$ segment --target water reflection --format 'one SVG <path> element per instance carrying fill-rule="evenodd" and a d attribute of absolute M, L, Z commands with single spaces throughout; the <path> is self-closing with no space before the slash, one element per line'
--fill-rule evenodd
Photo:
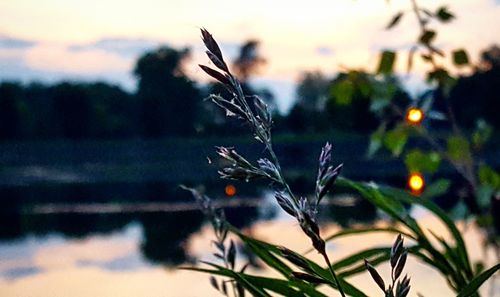
<path fill-rule="evenodd" d="M 110 185 L 42 185 L 24 188 L 19 187 L 1 188 L 0 193 L 5 203 L 0 212 L 0 287 L 3 296 L 43 296 L 66 295 L 70 291 L 72 296 L 143 296 L 145 291 L 150 296 L 218 296 L 216 292 L 211 290 L 206 275 L 172 269 L 185 263 L 194 264 L 196 260 L 209 258 L 213 250 L 210 241 L 214 238 L 210 228 L 188 194 L 179 190 L 176 185 L 161 183 Z M 239 197 L 225 197 L 223 191 L 226 182 L 208 182 L 209 194 L 225 205 L 227 218 L 233 225 L 251 232 L 254 236 L 300 250 L 306 250 L 309 240 L 303 236 L 296 223 L 277 208 L 271 193 L 263 192 L 262 187 L 251 186 L 245 183 L 235 184 L 238 190 Z M 339 228 L 361 223 L 373 223 L 377 218 L 376 209 L 363 199 L 358 199 L 349 191 L 339 188 L 323 207 L 320 219 L 325 227 L 325 234 L 332 233 Z M 380 245 L 392 241 L 391 237 L 381 236 L 335 242 L 327 246 L 336 259 L 365 245 Z M 312 182 L 299 177 L 292 180 L 300 195 L 307 195 Z M 428 279 L 429 269 L 420 267 L 417 274 L 425 273 L 423 283 Z M 449 289 L 440 287 L 436 289 L 443 297 L 450 294 Z M 480 242 L 475 233 L 466 239 Z M 429 222 L 426 226 L 435 227 L 435 222 Z M 480 248 L 476 247 L 472 251 L 477 255 Z M 360 283 L 371 283 L 361 278 Z M 261 201 L 253 197 L 265 197 Z"/>
<path fill-rule="evenodd" d="M 3 296 L 76 296 L 144 296 L 145 291 L 150 296 L 176 297 L 219 296 L 210 286 L 207 276 L 203 274 L 172 269 L 165 270 L 162 265 L 156 265 L 145 259 L 139 243 L 145 240 L 143 226 L 137 221 L 128 224 L 122 228 L 104 235 L 93 234 L 83 238 L 68 238 L 61 235 L 28 236 L 22 239 L 0 243 L 0 286 Z M 308 249 L 309 242 L 292 219 L 278 219 L 270 222 L 262 221 L 254 222 L 247 230 L 255 237 L 279 244 L 285 244 L 289 247 L 301 251 Z M 407 270 L 412 276 L 412 286 L 425 296 L 454 296 L 441 276 L 415 259 L 411 257 L 408 261 Z M 393 235 L 374 234 L 344 238 L 328 244 L 328 250 L 334 259 L 340 259 L 353 251 L 375 246 L 388 245 L 393 239 Z M 185 239 L 184 244 L 188 254 L 193 258 L 208 259 L 213 249 L 209 241 L 213 236 L 210 225 L 202 224 L 200 228 Z M 463 232 L 473 261 L 485 259 L 491 264 L 494 255 L 489 251 L 483 255 L 479 242 L 481 238 L 476 229 L 459 227 Z M 419 217 L 422 225 L 432 229 L 439 234 L 444 234 L 443 227 L 425 213 L 420 213 Z M 351 281 L 360 286 L 366 293 L 375 292 L 376 288 L 365 274 L 354 277 Z M 491 281 L 483 287 L 483 293 L 493 292 L 491 296 L 496 296 L 500 291 L 500 287 Z M 335 224 L 326 224 L 322 231 L 326 234 L 337 232 L 340 228 Z M 388 266 L 382 265 L 378 270 L 386 276 L 389 271 Z M 270 271 L 258 271 L 259 274 L 270 275 Z M 308 256 L 315 260 L 317 256 L 313 253 Z"/>

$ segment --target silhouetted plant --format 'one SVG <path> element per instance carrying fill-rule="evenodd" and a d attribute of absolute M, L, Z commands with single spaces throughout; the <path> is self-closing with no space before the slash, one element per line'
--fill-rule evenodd
<path fill-rule="evenodd" d="M 202 37 L 207 49 L 207 55 L 217 69 L 202 65 L 199 66 L 209 75 L 223 84 L 233 96 L 230 100 L 217 95 L 210 96 L 211 100 L 225 111 L 227 115 L 244 121 L 252 131 L 254 138 L 264 145 L 270 158 L 260 158 L 255 165 L 233 148 L 223 147 L 216 148 L 219 156 L 230 163 L 230 167 L 225 167 L 219 171 L 222 178 L 249 181 L 257 179 L 267 179 L 274 188 L 276 201 L 283 210 L 297 220 L 303 232 L 310 238 L 313 248 L 322 255 L 326 263 L 326 268 L 287 248 L 270 244 L 245 235 L 224 220 L 224 216 L 213 208 L 208 197 L 188 188 L 200 203 L 202 210 L 212 223 L 216 234 L 218 255 L 223 261 L 225 266 L 205 262 L 211 269 L 191 267 L 184 268 L 226 277 L 233 284 L 234 296 L 242 296 L 245 290 L 255 296 L 270 296 L 269 291 L 284 296 L 327 296 L 316 289 L 320 285 L 326 285 L 339 291 L 342 296 L 367 296 L 344 279 L 363 271 L 365 266 L 387 296 L 406 296 L 410 290 L 409 277 L 400 278 L 409 252 L 443 274 L 451 287 L 462 296 L 477 295 L 477 288 L 500 268 L 500 263 L 485 271 L 473 271 L 463 239 L 453 221 L 438 207 L 428 200 L 415 200 L 408 192 L 389 187 L 382 187 L 372 183 L 361 183 L 338 177 L 342 166 L 331 166 L 332 146 L 328 143 L 323 147 L 319 159 L 319 164 L 314 197 L 308 198 L 295 196 L 285 179 L 277 157 L 273 150 L 271 133 L 272 119 L 265 103 L 256 96 L 246 96 L 241 89 L 240 83 L 230 72 L 215 39 L 207 30 L 202 29 Z M 349 235 L 377 232 L 384 232 L 400 234 L 391 248 L 373 248 L 352 254 L 344 259 L 331 263 L 325 250 L 325 240 L 321 237 L 317 219 L 318 207 L 321 200 L 331 188 L 336 180 L 344 186 L 354 189 L 399 224 L 393 227 L 345 229 L 328 237 L 329 240 Z M 223 243 L 229 231 L 234 234 L 248 246 L 251 251 L 271 269 L 276 270 L 284 279 L 257 276 L 234 270 L 235 253 L 232 242 L 227 249 Z M 453 243 L 435 235 L 441 248 L 435 247 L 416 220 L 411 215 L 403 203 L 420 205 L 435 215 L 442 221 L 453 238 Z M 372 266 L 388 260 L 392 269 L 390 286 L 386 289 L 383 280 Z M 220 283 L 211 278 L 212 285 L 228 297 L 228 289 L 223 287 L 226 282 Z M 414 241 L 414 245 L 407 249 L 403 248 L 403 240 L 401 234 Z"/>
<path fill-rule="evenodd" d="M 387 288 L 383 279 L 377 271 L 369 262 L 370 261 L 365 260 L 365 265 L 370 274 L 372 278 L 384 293 L 386 297 L 406 297 L 410 290 L 410 279 L 406 275 L 402 280 L 398 280 L 405 266 L 408 253 L 403 244 L 403 237 L 399 234 L 391 249 L 390 257 L 391 273 L 391 284 Z"/>

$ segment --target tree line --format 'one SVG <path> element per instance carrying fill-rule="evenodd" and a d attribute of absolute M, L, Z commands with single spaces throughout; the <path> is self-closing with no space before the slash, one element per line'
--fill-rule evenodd
<path fill-rule="evenodd" d="M 222 135 L 239 134 L 238 129 L 229 131 L 223 128 L 226 118 L 220 111 L 214 115 L 213 106 L 204 100 L 211 92 L 229 96 L 223 86 L 213 83 L 202 85 L 187 76 L 183 69 L 189 57 L 189 48 L 179 49 L 162 47 L 145 53 L 137 60 L 133 72 L 138 84 L 136 93 L 128 92 L 118 86 L 103 82 L 62 82 L 51 85 L 37 83 L 25 84 L 5 81 L 0 84 L 0 141 L 59 139 L 109 139 L 139 137 L 145 138 L 172 137 L 190 137 L 202 135 Z M 317 72 L 304 73 L 297 85 L 297 100 L 287 115 L 277 114 L 274 95 L 267 90 L 257 90 L 250 85 L 249 80 L 267 61 L 258 54 L 258 41 L 250 40 L 241 47 L 239 55 L 233 63 L 234 70 L 242 80 L 243 86 L 248 93 L 259 95 L 275 109 L 275 129 L 279 132 L 309 133 L 329 131 L 333 129 L 364 133 L 372 132 L 378 124 L 373 98 L 389 91 L 392 102 L 404 108 L 411 100 L 407 92 L 396 79 L 377 80 L 364 71 L 351 71 L 339 74 L 332 78 Z M 450 92 L 450 99 L 458 120 L 466 127 L 472 128 L 480 117 L 495 128 L 500 127 L 500 119 L 497 115 L 500 105 L 500 47 L 494 45 L 481 53 L 481 61 L 470 75 L 461 77 Z"/>

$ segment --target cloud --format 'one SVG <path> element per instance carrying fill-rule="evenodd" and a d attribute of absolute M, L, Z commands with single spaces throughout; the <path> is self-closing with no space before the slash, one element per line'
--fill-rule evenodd
<path fill-rule="evenodd" d="M 37 43 L 38 42 L 23 39 L 10 37 L 2 35 L 0 35 L 0 49 L 25 49 L 30 48 L 36 45 Z"/>
<path fill-rule="evenodd" d="M 165 42 L 157 40 L 142 38 L 103 38 L 91 43 L 86 44 L 74 45 L 69 46 L 68 49 L 71 52 L 83 52 L 90 51 L 99 50 L 129 58 L 138 56 L 146 51 L 153 49 L 161 45 L 165 45 Z"/>
<path fill-rule="evenodd" d="M 120 85 L 131 92 L 135 89 L 136 83 L 132 73 L 134 58 L 128 58 L 112 52 L 108 52 L 98 49 L 93 49 L 74 51 L 69 50 L 67 45 L 47 42 L 40 42 L 29 48 L 0 48 L 0 81 L 20 81 L 26 83 L 34 81 L 45 83 L 55 83 L 61 81 L 94 81 L 99 80 Z"/>
<path fill-rule="evenodd" d="M 330 56 L 334 54 L 334 49 L 332 47 L 326 46 L 318 46 L 316 49 L 316 53 L 321 56 Z"/>

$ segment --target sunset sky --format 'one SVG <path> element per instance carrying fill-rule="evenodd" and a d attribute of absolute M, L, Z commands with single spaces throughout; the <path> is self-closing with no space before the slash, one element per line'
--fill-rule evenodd
<path fill-rule="evenodd" d="M 135 90 L 135 80 L 131 74 L 135 60 L 140 54 L 161 44 L 177 47 L 190 46 L 193 50 L 193 57 L 187 67 L 188 74 L 196 80 L 203 76 L 196 64 L 208 62 L 203 56 L 198 27 L 205 27 L 213 33 L 229 58 L 234 57 L 240 44 L 250 38 L 260 39 L 262 54 L 270 62 L 254 82 L 270 87 L 276 93 L 281 108 L 286 109 L 294 99 L 294 83 L 303 71 L 318 69 L 332 75 L 343 66 L 373 70 L 377 63 L 377 53 L 382 49 L 407 50 L 416 38 L 418 28 L 413 15 L 407 14 L 395 30 L 385 32 L 384 27 L 395 12 L 410 9 L 410 0 L 363 0 L 255 1 L 223 0 L 210 1 L 192 0 L 99 0 L 78 1 L 74 0 L 0 0 L 0 80 L 11 80 L 52 82 L 67 79 L 87 81 L 101 79 L 121 85 L 129 90 Z M 456 16 L 456 20 L 447 25 L 434 24 L 438 31 L 437 44 L 446 50 L 466 47 L 472 59 L 477 62 L 479 52 L 488 46 L 500 42 L 500 2 L 492 0 L 464 0 L 442 1 L 420 0 L 421 5 L 434 10 L 445 3 Z M 418 91 L 422 86 L 419 74 L 423 73 L 423 65 L 417 63 L 414 75 L 405 75 L 406 58 L 402 55 L 398 62 L 398 68 L 405 83 Z"/>

